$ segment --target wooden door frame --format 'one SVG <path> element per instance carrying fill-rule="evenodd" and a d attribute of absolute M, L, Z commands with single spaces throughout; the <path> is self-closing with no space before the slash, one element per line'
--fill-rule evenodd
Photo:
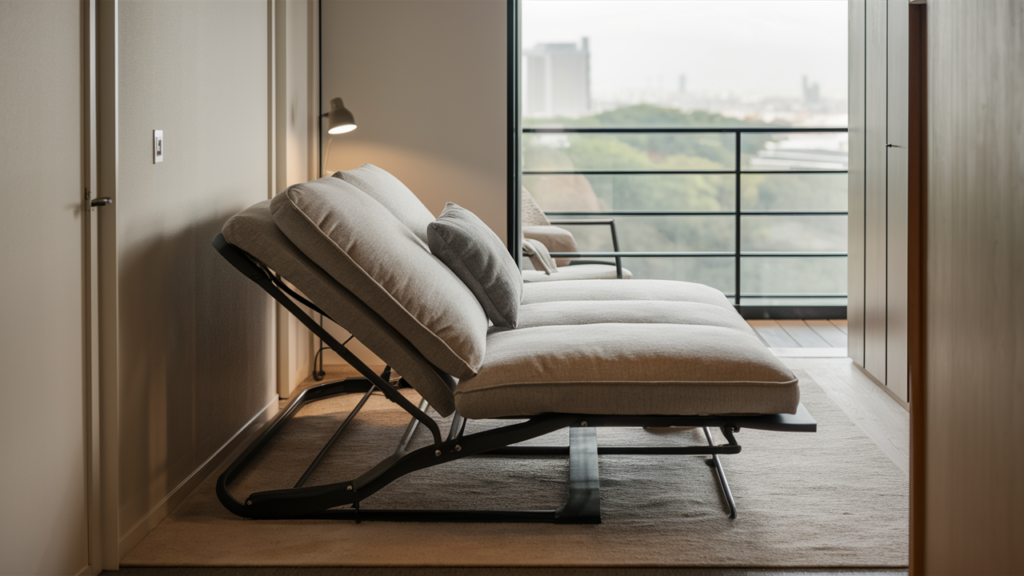
<path fill-rule="evenodd" d="M 95 142 L 92 152 L 96 196 L 113 198 L 114 203 L 96 212 L 96 265 L 97 289 L 96 300 L 97 312 L 95 325 L 98 368 L 92 394 L 97 399 L 90 438 L 95 439 L 94 457 L 96 466 L 98 526 L 95 533 L 90 532 L 90 548 L 96 547 L 97 559 L 89 561 L 94 569 L 115 570 L 119 569 L 119 424 L 118 420 L 117 265 L 116 233 L 118 166 L 118 0 L 87 0 L 93 5 L 94 15 L 91 49 L 95 121 L 92 133 Z"/>
<path fill-rule="evenodd" d="M 924 574 L 926 464 L 925 460 L 926 432 L 925 424 L 926 394 L 926 379 L 924 358 L 926 326 L 924 314 L 926 246 L 927 164 L 927 5 L 925 0 L 912 0 L 910 7 L 910 33 L 908 163 L 908 189 L 910 205 L 908 290 L 910 295 L 908 310 L 908 353 L 910 412 L 910 483 L 909 570 L 911 575 Z"/>

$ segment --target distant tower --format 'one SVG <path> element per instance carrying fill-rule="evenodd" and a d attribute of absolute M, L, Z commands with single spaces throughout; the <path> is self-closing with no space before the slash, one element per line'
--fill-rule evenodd
<path fill-rule="evenodd" d="M 687 79 L 685 75 L 680 75 L 678 81 L 678 92 L 681 94 L 685 94 L 687 91 Z"/>
<path fill-rule="evenodd" d="M 588 113 L 591 109 L 589 41 L 585 36 L 579 46 L 573 43 L 561 43 L 539 44 L 523 53 L 524 115 L 533 117 L 576 116 Z"/>
<path fill-rule="evenodd" d="M 802 80 L 803 96 L 804 102 L 807 104 L 816 104 L 820 102 L 820 86 L 818 83 L 810 84 L 806 75 L 804 75 Z"/>

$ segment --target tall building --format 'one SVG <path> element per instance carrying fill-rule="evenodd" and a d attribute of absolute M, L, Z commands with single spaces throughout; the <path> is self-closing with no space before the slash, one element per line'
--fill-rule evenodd
<path fill-rule="evenodd" d="M 804 74 L 802 81 L 803 97 L 805 104 L 817 104 L 820 100 L 820 83 L 810 83 L 807 76 Z"/>
<path fill-rule="evenodd" d="M 525 116 L 536 117 L 574 116 L 586 114 L 591 110 L 589 42 L 585 36 L 579 45 L 572 43 L 557 43 L 539 44 L 523 52 L 523 112 Z"/>

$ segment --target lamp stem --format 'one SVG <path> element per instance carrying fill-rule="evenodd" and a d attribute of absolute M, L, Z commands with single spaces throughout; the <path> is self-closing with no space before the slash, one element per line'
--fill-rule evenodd
<path fill-rule="evenodd" d="M 329 171 L 328 166 L 328 161 L 331 148 L 331 143 L 333 139 L 333 135 L 331 135 L 325 148 L 324 154 L 323 171 L 325 172 Z M 323 174 L 320 175 L 323 177 Z"/>

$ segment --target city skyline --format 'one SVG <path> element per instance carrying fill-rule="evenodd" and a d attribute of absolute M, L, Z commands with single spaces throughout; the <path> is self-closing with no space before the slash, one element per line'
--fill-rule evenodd
<path fill-rule="evenodd" d="M 714 100 L 752 101 L 759 99 L 806 101 L 806 80 L 816 85 L 818 103 L 846 103 L 846 1 L 840 0 L 795 1 L 791 0 L 687 0 L 683 1 L 605 0 L 599 1 L 525 0 L 523 6 L 523 45 L 526 51 L 539 44 L 575 43 L 585 36 L 589 39 L 591 95 L 597 110 L 618 102 L 623 104 L 647 102 L 673 106 L 672 95 L 688 94 Z M 816 45 L 816 50 L 806 51 L 807 44 Z"/>

